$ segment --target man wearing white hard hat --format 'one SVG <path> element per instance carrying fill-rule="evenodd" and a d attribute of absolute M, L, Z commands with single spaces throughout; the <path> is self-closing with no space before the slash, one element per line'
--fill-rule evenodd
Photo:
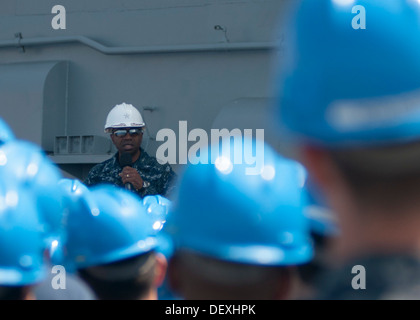
<path fill-rule="evenodd" d="M 104 183 L 116 185 L 131 190 L 140 196 L 153 195 L 159 194 L 164 196 L 169 194 L 174 185 L 174 180 L 176 175 L 169 164 L 161 164 L 153 157 L 140 147 L 142 142 L 143 132 L 145 124 L 139 111 L 131 104 L 122 103 L 115 106 L 108 114 L 105 125 L 105 132 L 110 134 L 111 139 L 118 151 L 113 157 L 93 167 L 84 182 L 87 186 L 91 186 Z"/>

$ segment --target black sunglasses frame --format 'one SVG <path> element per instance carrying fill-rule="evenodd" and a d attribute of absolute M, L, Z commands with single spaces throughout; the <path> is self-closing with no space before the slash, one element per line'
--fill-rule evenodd
<path fill-rule="evenodd" d="M 112 132 L 113 135 L 117 137 L 123 137 L 127 135 L 128 134 L 130 134 L 130 136 L 137 136 L 143 133 L 143 129 L 141 128 L 132 128 L 128 129 L 117 129 Z"/>

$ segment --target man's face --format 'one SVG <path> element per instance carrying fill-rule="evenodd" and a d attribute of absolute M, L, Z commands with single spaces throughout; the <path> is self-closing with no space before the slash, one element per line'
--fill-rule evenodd
<path fill-rule="evenodd" d="M 120 128 L 118 129 L 114 129 L 111 135 L 111 139 L 117 149 L 120 153 L 124 152 L 128 152 L 134 154 L 138 151 L 142 142 L 143 132 L 143 128 Z"/>

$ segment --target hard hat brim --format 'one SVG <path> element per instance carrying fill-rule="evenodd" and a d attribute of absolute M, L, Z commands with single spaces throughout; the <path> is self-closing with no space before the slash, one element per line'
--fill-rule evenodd
<path fill-rule="evenodd" d="M 190 239 L 184 236 L 179 245 L 175 244 L 176 250 L 185 249 L 185 250 L 194 251 L 218 259 L 239 263 L 269 266 L 282 266 L 303 264 L 309 262 L 313 256 L 313 248 L 309 241 L 304 241 L 289 248 L 279 246 L 258 244 L 254 245 L 250 244 L 242 245 L 229 245 L 212 242 L 203 243 L 197 244 L 196 239 L 192 238 Z"/>
<path fill-rule="evenodd" d="M 106 127 L 104 130 L 105 133 L 112 133 L 113 128 L 114 129 L 123 128 L 141 128 L 145 127 L 145 123 L 137 123 L 135 124 L 129 124 L 131 125 L 124 124 L 118 125 L 114 125 L 110 127 Z"/>
<path fill-rule="evenodd" d="M 153 241 L 149 243 L 145 240 L 145 246 L 140 247 L 138 242 L 126 248 L 116 249 L 106 254 L 99 254 L 94 257 L 89 257 L 83 262 L 77 263 L 77 269 L 81 269 L 98 265 L 106 264 L 118 261 L 132 257 L 149 252 L 155 250 L 157 242 Z M 150 237 L 150 239 L 155 240 L 154 238 Z"/>

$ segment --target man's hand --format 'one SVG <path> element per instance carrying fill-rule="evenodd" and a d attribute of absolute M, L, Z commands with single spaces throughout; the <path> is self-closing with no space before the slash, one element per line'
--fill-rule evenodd
<path fill-rule="evenodd" d="M 143 180 L 139 174 L 136 169 L 132 168 L 133 167 L 126 166 L 126 168 L 125 166 L 120 174 L 119 174 L 122 179 L 123 184 L 129 183 L 137 190 L 139 190 L 143 188 Z"/>

